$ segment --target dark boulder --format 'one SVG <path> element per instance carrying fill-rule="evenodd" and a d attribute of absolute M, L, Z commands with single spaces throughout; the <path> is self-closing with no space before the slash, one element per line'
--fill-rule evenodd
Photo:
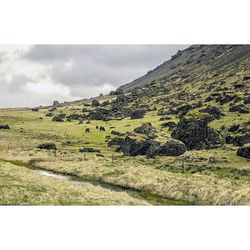
<path fill-rule="evenodd" d="M 124 139 L 122 138 L 116 138 L 118 137 L 114 138 L 110 141 L 108 143 L 108 147 L 116 146 L 121 147 L 121 146 L 124 142 Z"/>
<path fill-rule="evenodd" d="M 63 118 L 59 116 L 54 116 L 52 120 L 52 121 L 57 122 L 64 122 Z"/>
<path fill-rule="evenodd" d="M 234 105 L 230 107 L 229 112 L 235 112 L 244 113 L 248 113 L 250 112 L 248 108 L 244 105 L 242 104 L 238 104 L 240 105 Z"/>
<path fill-rule="evenodd" d="M 228 130 L 230 132 L 234 132 L 238 130 L 240 126 L 240 124 L 235 124 L 231 126 Z"/>
<path fill-rule="evenodd" d="M 120 148 L 124 155 L 129 156 L 146 155 L 148 150 L 150 147 L 152 143 L 152 141 L 148 140 L 141 141 L 137 141 L 133 139 L 129 138 L 131 137 L 126 137 Z"/>
<path fill-rule="evenodd" d="M 104 114 L 99 111 L 91 111 L 89 114 L 89 118 L 92 120 L 104 120 L 105 117 Z"/>
<path fill-rule="evenodd" d="M 180 141 L 175 140 L 171 140 L 161 146 L 160 147 L 157 153 L 157 155 L 164 156 L 178 156 L 184 154 L 186 151 L 186 147 L 184 143 Z"/>
<path fill-rule="evenodd" d="M 141 126 L 134 129 L 134 132 L 141 134 L 150 135 L 156 132 L 156 130 L 152 125 L 151 123 L 143 123 Z"/>
<path fill-rule="evenodd" d="M 50 113 L 46 113 L 45 116 L 48 117 L 53 117 L 55 115 L 53 113 L 49 112 Z"/>
<path fill-rule="evenodd" d="M 53 143 L 44 143 L 46 144 L 41 144 L 36 147 L 40 149 L 51 150 L 56 150 L 56 145 Z"/>
<path fill-rule="evenodd" d="M 246 146 L 238 148 L 237 152 L 237 156 L 240 156 L 245 158 L 250 159 L 250 148 L 249 146 Z"/>
<path fill-rule="evenodd" d="M 220 144 L 220 138 L 218 133 L 213 129 L 208 127 L 208 122 L 204 119 L 197 119 L 193 118 L 187 119 L 188 118 L 183 118 L 179 123 L 174 131 L 173 130 L 172 137 L 174 138 L 181 141 L 186 145 L 189 150 L 196 149 L 206 149 L 211 148 L 218 144 Z"/>
<path fill-rule="evenodd" d="M 146 113 L 140 110 L 135 110 L 137 111 L 133 111 L 130 116 L 132 120 L 133 119 L 140 119 L 144 118 L 144 113 Z"/>
<path fill-rule="evenodd" d="M 221 105 L 225 104 L 233 100 L 236 96 L 234 95 L 230 95 L 226 94 L 226 95 L 222 97 L 219 101 Z"/>
<path fill-rule="evenodd" d="M 10 129 L 9 125 L 0 125 L 0 129 Z"/>
<path fill-rule="evenodd" d="M 36 111 L 35 112 L 39 111 L 39 108 L 32 108 L 32 111 Z"/>
<path fill-rule="evenodd" d="M 248 133 L 241 135 L 236 135 L 235 137 L 228 135 L 230 136 L 226 136 L 225 141 L 226 139 L 226 143 L 231 144 L 238 145 L 236 146 L 241 146 L 245 144 L 250 143 L 250 133 Z"/>
<path fill-rule="evenodd" d="M 176 111 L 176 113 L 179 114 L 177 115 L 181 117 L 187 114 L 189 111 L 190 110 L 194 107 L 190 106 L 192 105 L 187 104 L 183 105 L 177 108 Z"/>
<path fill-rule="evenodd" d="M 119 151 L 122 151 L 124 155 L 129 156 L 145 155 L 148 157 L 153 158 L 157 156 L 157 155 L 162 156 L 178 156 L 186 152 L 186 148 L 185 144 L 179 141 L 173 140 L 169 141 L 166 143 L 162 145 L 158 142 L 153 140 L 149 140 L 137 141 L 134 139 L 129 138 L 131 137 L 126 137 L 125 139 L 121 138 L 115 138 L 108 143 L 108 147 L 117 146 Z"/>

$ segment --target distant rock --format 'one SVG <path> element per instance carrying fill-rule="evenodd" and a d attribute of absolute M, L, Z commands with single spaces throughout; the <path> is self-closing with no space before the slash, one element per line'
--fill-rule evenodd
<path fill-rule="evenodd" d="M 35 112 L 39 111 L 39 108 L 32 108 L 31 110 Z"/>
<path fill-rule="evenodd" d="M 57 101 L 53 101 L 53 106 L 59 106 L 59 102 Z"/>
<path fill-rule="evenodd" d="M 100 104 L 98 100 L 94 99 L 93 98 L 91 105 L 93 107 L 98 107 Z"/>

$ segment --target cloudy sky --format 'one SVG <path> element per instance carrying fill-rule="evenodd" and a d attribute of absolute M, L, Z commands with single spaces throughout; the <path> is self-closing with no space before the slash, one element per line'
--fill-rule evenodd
<path fill-rule="evenodd" d="M 102 93 L 106 94 L 110 91 L 143 75 L 153 68 L 170 58 L 179 49 L 183 49 L 187 47 L 186 45 L 33 45 L 0 45 L 0 107 L 30 107 L 51 104 L 53 100 L 57 100 L 61 102 L 81 99 L 83 98 L 96 96 Z"/>

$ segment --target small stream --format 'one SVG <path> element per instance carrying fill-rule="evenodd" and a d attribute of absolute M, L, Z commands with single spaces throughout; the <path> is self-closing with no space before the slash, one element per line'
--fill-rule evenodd
<path fill-rule="evenodd" d="M 170 197 L 167 197 L 160 195 L 137 189 L 132 187 L 127 186 L 123 186 L 115 183 L 109 183 L 99 178 L 95 178 L 91 177 L 91 179 L 79 177 L 74 175 L 60 173 L 55 171 L 46 170 L 42 167 L 37 166 L 26 162 L 16 160 L 12 160 L 4 159 L 0 158 L 0 161 L 9 163 L 13 164 L 17 166 L 24 167 L 34 171 L 39 174 L 46 177 L 50 178 L 54 178 L 60 180 L 73 182 L 78 185 L 92 185 L 96 186 L 113 191 L 120 192 L 125 192 L 131 196 L 135 198 L 143 200 L 147 202 L 152 205 L 207 205 L 207 201 L 206 203 L 198 201 L 199 202 L 191 202 L 184 200 L 177 200 Z"/>
<path fill-rule="evenodd" d="M 40 169 L 39 169 L 34 170 L 38 173 L 43 176 L 50 177 L 60 180 L 70 181 L 74 182 L 79 185 L 85 185 L 83 184 L 98 186 L 102 188 L 118 192 L 125 192 L 131 196 L 135 198 L 136 198 L 147 201 L 149 204 L 154 205 L 194 205 L 189 202 L 181 200 L 176 200 L 169 198 L 164 197 L 156 194 L 149 193 L 132 188 L 128 187 L 124 187 L 116 184 L 112 184 L 106 183 L 96 180 L 97 181 L 87 180 L 82 179 L 79 177 L 73 176 L 66 174 L 55 173 L 55 172 L 48 170 Z"/>

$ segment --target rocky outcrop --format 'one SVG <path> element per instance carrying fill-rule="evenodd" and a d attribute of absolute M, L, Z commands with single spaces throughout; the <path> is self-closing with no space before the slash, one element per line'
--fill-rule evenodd
<path fill-rule="evenodd" d="M 171 140 L 162 145 L 156 144 L 158 143 L 152 144 L 147 153 L 147 156 L 152 157 L 154 157 L 158 155 L 161 156 L 179 156 L 185 153 L 186 151 L 186 147 L 184 143 L 180 141 L 176 140 Z"/>
<path fill-rule="evenodd" d="M 148 157 L 153 158 L 157 156 L 157 155 L 162 156 L 178 156 L 186 152 L 186 147 L 184 143 L 175 140 L 171 140 L 162 145 L 158 142 L 153 140 L 146 140 L 138 141 L 129 137 L 124 138 L 126 139 L 120 138 L 115 138 L 108 143 L 109 147 L 113 146 L 117 146 L 119 150 L 123 152 L 124 155 L 129 156 L 145 155 Z"/>
<path fill-rule="evenodd" d="M 187 119 L 188 118 L 184 118 L 178 123 L 177 128 L 173 131 L 172 136 L 174 138 L 181 141 L 186 145 L 189 150 L 196 149 L 207 149 L 212 148 L 216 145 L 220 144 L 220 137 L 218 133 L 213 129 L 208 127 L 208 122 L 204 119 L 197 119 L 193 118 Z"/>

